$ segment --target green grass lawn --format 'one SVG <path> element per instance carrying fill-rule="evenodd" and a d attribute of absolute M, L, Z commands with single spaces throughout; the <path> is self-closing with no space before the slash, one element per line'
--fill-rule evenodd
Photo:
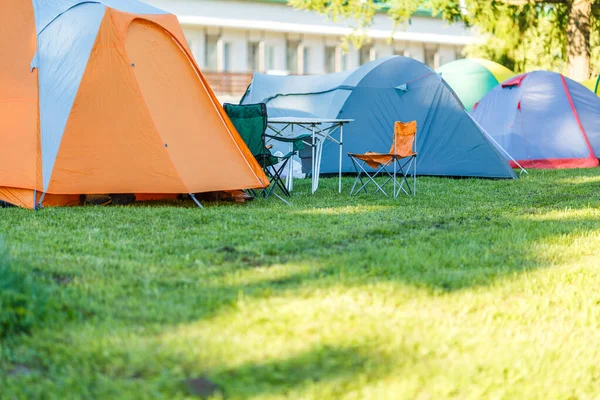
<path fill-rule="evenodd" d="M 221 387 L 212 398 L 241 399 L 538 399 L 598 399 L 600 390 L 600 169 L 551 172 L 533 172 L 517 181 L 467 180 L 420 178 L 417 198 L 401 197 L 395 200 L 369 195 L 348 197 L 352 178 L 345 179 L 345 194 L 336 193 L 336 179 L 324 179 L 317 195 L 308 195 L 310 182 L 299 182 L 290 208 L 276 199 L 258 200 L 246 205 L 211 204 L 203 211 L 188 203 L 160 206 L 53 208 L 35 212 L 19 209 L 0 209 L 0 228 L 13 270 L 37 284 L 51 306 L 27 334 L 8 334 L 0 343 L 0 398 L 5 399 L 168 399 L 195 398 L 185 381 L 201 377 Z"/>

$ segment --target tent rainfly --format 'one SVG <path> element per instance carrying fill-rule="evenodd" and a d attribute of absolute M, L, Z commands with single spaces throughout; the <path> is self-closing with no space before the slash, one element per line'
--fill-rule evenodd
<path fill-rule="evenodd" d="M 472 114 L 484 129 L 525 168 L 571 168 L 594 167 L 599 165 L 597 155 L 600 151 L 600 98 L 580 84 L 557 73 L 542 71 L 537 71 L 517 76 L 495 88 L 479 102 Z"/>
<path fill-rule="evenodd" d="M 353 71 L 317 76 L 275 76 L 256 73 L 241 104 L 247 104 L 263 102 L 267 104 L 269 117 L 302 117 L 347 118 L 356 120 L 344 128 L 344 152 L 363 153 L 367 151 L 386 152 L 389 148 L 395 121 L 417 121 L 418 129 L 416 147 L 419 154 L 417 172 L 422 175 L 464 177 L 515 178 L 515 174 L 502 152 L 465 110 L 461 102 L 441 77 L 425 65 L 413 59 L 400 56 L 394 56 L 373 61 Z M 333 173 L 338 171 L 338 148 L 334 143 L 326 142 L 323 149 L 321 172 Z M 354 172 L 350 160 L 345 157 L 342 168 L 344 172 Z"/>
<path fill-rule="evenodd" d="M 65 205 L 77 203 L 81 194 L 135 194 L 144 199 L 179 193 L 191 193 L 265 187 L 267 179 L 232 125 L 194 62 L 180 26 L 175 16 L 135 0 L 100 0 L 88 1 L 66 0 L 3 0 L 0 21 L 4 35 L 0 36 L 0 180 L 0 200 L 31 209 L 39 205 Z"/>

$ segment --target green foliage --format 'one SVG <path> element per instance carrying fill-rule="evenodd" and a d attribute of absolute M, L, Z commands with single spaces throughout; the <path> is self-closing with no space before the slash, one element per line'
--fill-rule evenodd
<path fill-rule="evenodd" d="M 481 8 L 469 9 L 470 17 L 465 18 L 466 22 L 476 26 L 486 37 L 486 41 L 467 47 L 467 55 L 478 57 L 485 57 L 503 64 L 517 72 L 524 72 L 539 69 L 551 70 L 563 73 L 568 72 L 567 53 L 568 6 L 564 4 L 535 3 L 518 6 L 501 6 L 491 12 L 480 12 Z M 591 49 L 591 75 L 597 75 L 600 71 L 600 7 L 592 9 L 590 45 Z M 481 2 L 481 6 L 494 8 L 486 2 Z M 478 2 L 470 0 L 469 4 L 473 6 Z M 600 6 L 600 1 L 592 0 L 594 4 Z"/>
<path fill-rule="evenodd" d="M 464 18 L 468 23 L 477 27 L 486 38 L 484 42 L 470 46 L 467 50 L 467 54 L 471 56 L 485 57 L 504 64 L 516 72 L 522 72 L 540 69 L 552 70 L 563 73 L 567 73 L 567 39 L 568 7 L 564 4 L 551 4 L 539 2 L 534 2 L 522 5 L 512 5 L 488 3 L 484 2 L 479 4 L 470 0 L 468 10 L 469 17 Z M 592 68 L 597 64 L 596 60 L 592 59 Z"/>
<path fill-rule="evenodd" d="M 33 279 L 30 272 L 18 269 L 11 260 L 4 246 L 0 245 L 0 339 L 13 335 L 28 333 L 42 322 L 51 308 L 49 304 L 49 290 L 39 282 Z"/>
<path fill-rule="evenodd" d="M 347 46 L 350 41 L 358 48 L 362 47 L 367 41 L 365 33 L 377 12 L 387 12 L 395 22 L 396 26 L 407 21 L 409 17 L 417 11 L 423 0 L 288 0 L 289 4 L 299 9 L 312 11 L 323 14 L 334 21 L 351 21 L 352 27 L 354 31 L 349 38 L 345 38 L 344 45 Z"/>
<path fill-rule="evenodd" d="M 483 13 L 476 9 L 468 22 L 474 25 L 487 37 L 486 41 L 467 47 L 467 55 L 487 58 L 503 64 L 516 72 L 522 72 L 540 69 L 552 70 L 565 73 L 567 69 L 566 33 L 568 13 L 565 6 L 559 4 L 550 6 L 541 4 L 529 4 L 522 6 L 502 5 Z"/>
<path fill-rule="evenodd" d="M 378 5 L 372 1 L 350 0 L 317 1 L 295 0 L 289 0 L 289 4 L 295 7 L 306 10 L 313 11 L 326 15 L 334 21 L 350 18 L 358 23 L 358 28 L 363 28 L 368 25 L 378 9 Z"/>
<path fill-rule="evenodd" d="M 359 28 L 358 33 L 364 33 L 365 29 L 371 24 L 376 11 L 386 11 L 398 26 L 405 22 L 420 8 L 429 8 L 437 15 L 450 22 L 462 21 L 468 26 L 474 26 L 486 39 L 482 42 L 467 47 L 466 55 L 487 58 L 500 63 L 517 72 L 544 69 L 567 72 L 567 39 L 568 9 L 567 4 L 557 4 L 550 2 L 532 1 L 516 5 L 500 0 L 483 1 L 479 0 L 392 0 L 356 0 L 352 1 L 340 0 L 331 1 L 317 0 L 289 0 L 290 4 L 298 8 L 315 11 L 329 16 L 335 19 L 350 18 L 355 21 Z M 600 20 L 598 16 L 599 8 L 593 13 L 591 42 L 592 52 L 592 73 L 597 74 L 600 70 Z M 353 38 L 356 46 L 362 45 L 360 39 Z M 590 0 L 595 4 L 600 6 L 600 0 Z"/>
<path fill-rule="evenodd" d="M 35 212 L 19 209 L 0 209 L 0 230 L 13 256 L 12 266 L 28 265 L 20 271 L 21 281 L 33 274 L 56 289 L 53 295 L 77 310 L 87 310 L 83 318 L 48 318 L 28 334 L 0 341 L 0 398 L 14 399 L 192 399 L 185 382 L 198 377 L 216 383 L 226 399 L 466 399 L 470 398 L 537 399 L 597 398 L 600 394 L 600 304 L 598 258 L 600 246 L 600 169 L 562 171 L 534 171 L 516 181 L 419 178 L 417 196 L 389 199 L 380 194 L 348 196 L 352 178 L 344 178 L 344 194 L 337 193 L 337 179 L 323 179 L 316 195 L 310 194 L 310 180 L 296 180 L 290 208 L 275 198 L 239 205 L 209 205 L 202 211 L 190 203 L 156 206 L 49 208 Z"/>

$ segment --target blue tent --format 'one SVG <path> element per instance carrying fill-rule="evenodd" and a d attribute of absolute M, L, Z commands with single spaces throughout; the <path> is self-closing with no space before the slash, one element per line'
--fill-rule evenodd
<path fill-rule="evenodd" d="M 582 85 L 558 73 L 545 71 L 535 71 L 512 78 L 497 86 L 480 100 L 472 114 L 476 121 L 524 167 L 549 169 L 558 168 L 574 168 L 597 167 L 600 153 L 600 98 Z"/>
<path fill-rule="evenodd" d="M 344 129 L 344 152 L 362 153 L 367 151 L 388 152 L 391 144 L 394 122 L 416 120 L 418 125 L 417 150 L 419 154 L 417 170 L 420 175 L 499 178 L 516 178 L 515 174 L 500 149 L 496 148 L 485 132 L 469 115 L 458 98 L 441 77 L 425 65 L 413 59 L 400 56 L 394 56 L 376 60 L 353 71 L 319 76 L 275 76 L 256 73 L 246 94 L 242 100 L 242 104 L 267 103 L 269 117 L 299 117 L 344 118 L 355 119 Z M 321 172 L 326 173 L 337 173 L 339 152 L 336 144 L 328 142 L 324 145 Z M 350 160 L 344 156 L 343 172 L 354 172 Z"/>

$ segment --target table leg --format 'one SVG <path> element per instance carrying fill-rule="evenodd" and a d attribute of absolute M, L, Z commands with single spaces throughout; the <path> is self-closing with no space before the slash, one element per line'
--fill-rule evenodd
<path fill-rule="evenodd" d="M 339 154 L 339 193 L 343 192 L 342 191 L 342 167 L 343 147 L 343 124 L 340 124 L 340 133 Z"/>
<path fill-rule="evenodd" d="M 289 192 L 293 191 L 293 156 L 288 162 L 289 166 L 288 167 L 288 175 L 286 178 L 286 185 Z M 291 134 L 293 138 L 294 136 L 294 126 L 292 123 L 291 128 Z M 293 143 L 290 143 L 289 147 L 290 145 L 289 151 L 292 152 L 293 150 Z"/>
<path fill-rule="evenodd" d="M 323 144 L 324 140 L 320 140 L 317 142 L 316 149 L 317 149 L 316 153 L 316 168 L 317 172 L 316 176 L 315 185 L 314 192 L 315 190 L 315 193 L 318 188 L 320 176 L 320 170 L 322 155 L 323 148 Z"/>
<path fill-rule="evenodd" d="M 312 125 L 312 172 L 311 170 L 312 176 L 312 193 L 314 194 L 316 189 L 315 188 L 315 175 L 317 174 L 316 167 L 316 158 L 315 137 L 315 125 Z"/>

